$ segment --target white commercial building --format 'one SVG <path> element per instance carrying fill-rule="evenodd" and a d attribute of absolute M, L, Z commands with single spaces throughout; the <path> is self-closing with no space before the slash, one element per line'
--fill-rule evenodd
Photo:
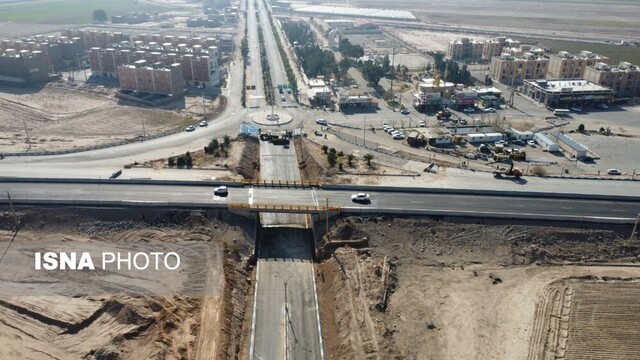
<path fill-rule="evenodd" d="M 472 134 L 468 134 L 467 136 L 467 140 L 469 143 L 488 142 L 493 142 L 497 141 L 502 140 L 504 136 L 500 133 L 474 133 Z"/>

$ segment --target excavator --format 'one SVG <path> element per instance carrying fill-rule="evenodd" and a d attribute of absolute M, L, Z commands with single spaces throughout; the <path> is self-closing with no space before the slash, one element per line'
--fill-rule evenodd
<path fill-rule="evenodd" d="M 498 163 L 508 164 L 509 168 L 500 167 L 499 164 L 495 169 L 491 170 L 495 177 L 498 178 L 503 176 L 508 177 L 513 177 L 516 179 L 522 178 L 523 174 L 522 170 L 518 169 L 519 168 L 514 168 L 514 164 L 511 158 L 498 159 L 500 160 L 487 163 L 487 165 Z"/>

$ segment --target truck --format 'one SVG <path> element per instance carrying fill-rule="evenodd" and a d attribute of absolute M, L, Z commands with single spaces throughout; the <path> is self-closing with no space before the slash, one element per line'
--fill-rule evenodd
<path fill-rule="evenodd" d="M 568 109 L 554 109 L 553 114 L 560 117 L 569 116 L 570 114 L 570 110 Z"/>
<path fill-rule="evenodd" d="M 436 115 L 437 120 L 445 119 L 449 119 L 452 115 L 452 113 L 446 109 L 439 111 Z"/>
<path fill-rule="evenodd" d="M 505 159 L 501 159 L 486 164 L 504 163 L 510 166 L 508 168 L 499 166 L 492 170 L 495 178 L 499 178 L 504 176 L 507 177 L 512 177 L 516 179 L 522 178 L 523 174 L 522 170 L 514 167 L 513 161 L 509 156 Z"/>

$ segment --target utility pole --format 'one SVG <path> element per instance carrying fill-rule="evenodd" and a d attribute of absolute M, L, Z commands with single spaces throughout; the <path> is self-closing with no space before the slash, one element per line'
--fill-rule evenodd
<path fill-rule="evenodd" d="M 328 240 L 329 232 L 329 219 L 328 215 L 329 207 L 328 209 L 329 204 L 329 200 L 330 199 L 326 198 L 326 209 L 325 214 L 326 226 L 326 230 L 325 234 L 326 234 Z"/>
<path fill-rule="evenodd" d="M 29 137 L 28 129 L 26 123 L 26 122 L 23 118 L 23 124 L 25 129 L 26 137 L 28 139 L 26 139 L 28 146 L 28 150 L 32 149 L 31 148 L 30 135 Z"/>
<path fill-rule="evenodd" d="M 146 138 L 146 130 L 144 120 L 144 116 L 145 115 L 141 114 L 141 119 L 143 130 L 143 136 L 142 140 L 143 142 Z"/>
<path fill-rule="evenodd" d="M 636 232 L 637 226 L 638 228 L 638 224 L 640 221 L 640 212 L 637 216 L 633 229 L 631 233 L 630 240 L 633 240 L 634 236 Z"/>
<path fill-rule="evenodd" d="M 206 111 L 205 100 L 205 96 L 204 91 L 202 95 L 203 111 L 203 120 L 206 120 Z"/>
<path fill-rule="evenodd" d="M 363 147 L 367 148 L 366 147 L 366 117 L 363 116 Z"/>
<path fill-rule="evenodd" d="M 7 189 L 7 196 L 10 207 L 10 208 L 14 222 L 16 232 L 17 231 L 19 227 L 19 224 L 15 210 L 13 206 L 9 191 Z"/>

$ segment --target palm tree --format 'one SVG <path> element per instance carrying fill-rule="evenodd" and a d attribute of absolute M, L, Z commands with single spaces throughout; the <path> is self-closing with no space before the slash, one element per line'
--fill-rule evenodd
<path fill-rule="evenodd" d="M 367 154 L 363 156 L 363 159 L 368 162 L 367 163 L 369 168 L 373 168 L 372 167 L 371 161 L 374 159 L 374 155 L 370 154 L 372 153 L 367 153 Z"/>

